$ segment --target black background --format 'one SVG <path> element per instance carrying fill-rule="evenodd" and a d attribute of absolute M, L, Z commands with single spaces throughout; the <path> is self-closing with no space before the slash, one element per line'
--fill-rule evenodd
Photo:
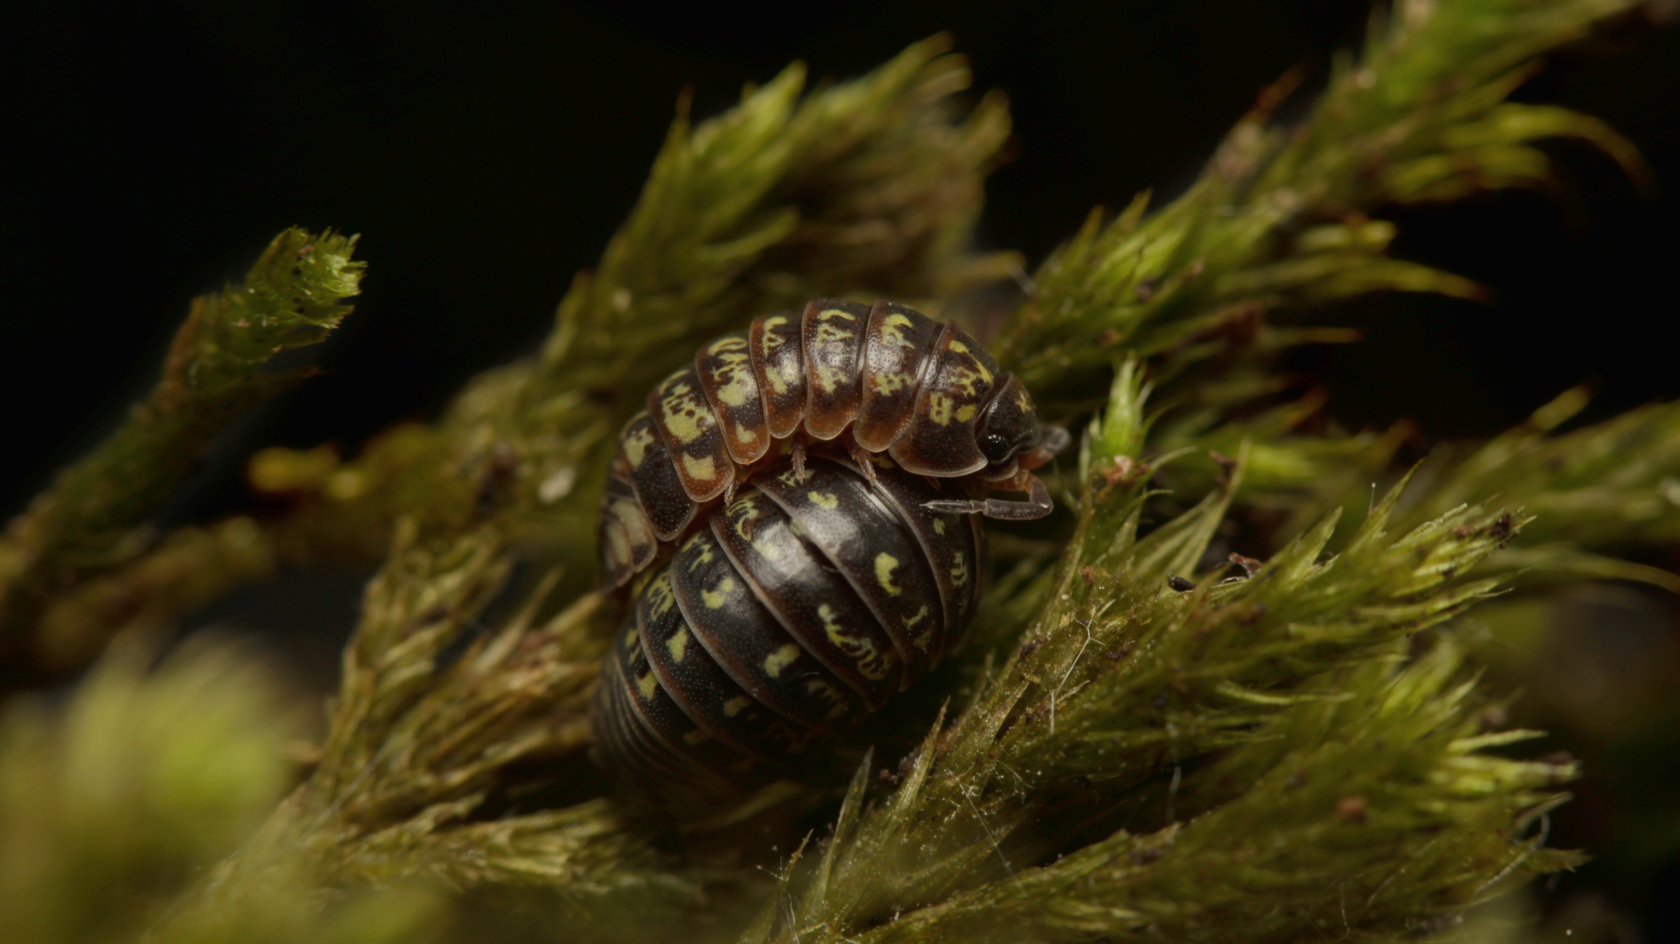
<path fill-rule="evenodd" d="M 984 87 L 1008 91 L 1016 120 L 1016 158 L 992 178 L 980 238 L 986 248 L 1019 248 L 1035 264 L 1097 204 L 1116 208 L 1144 187 L 1166 197 L 1183 187 L 1260 87 L 1297 62 L 1322 67 L 1331 52 L 1358 43 L 1368 4 L 1341 0 L 1076 3 L 789 3 L 726 16 L 709 7 L 684 14 L 623 12 L 617 5 L 543 3 L 245 2 L 49 6 L 12 15 L 0 41 L 6 173 L 0 191 L 0 323 L 4 329 L 5 462 L 0 462 L 0 510 L 9 515 L 113 424 L 153 380 L 164 346 L 192 296 L 239 275 L 274 233 L 291 224 L 363 233 L 358 255 L 371 265 L 356 312 L 322 356 L 329 373 L 242 421 L 167 511 L 170 521 L 200 520 L 238 506 L 241 461 L 260 445 L 355 444 L 399 418 L 428 418 L 471 374 L 531 350 L 551 324 L 553 308 L 575 270 L 589 266 L 634 200 L 683 87 L 694 89 L 696 115 L 712 115 L 798 57 L 818 76 L 854 77 L 925 35 L 950 29 Z M 1403 226 L 1396 254 L 1467 274 L 1497 291 L 1493 305 L 1397 295 L 1358 301 L 1330 315 L 1365 329 L 1370 343 L 1314 353 L 1299 365 L 1324 377 L 1336 417 L 1355 429 L 1413 416 L 1428 438 L 1493 434 L 1579 380 L 1599 382 L 1593 418 L 1680 393 L 1671 333 L 1680 177 L 1680 29 L 1626 32 L 1565 52 L 1519 96 L 1577 107 L 1609 121 L 1639 147 L 1668 188 L 1642 199 L 1608 160 L 1579 145 L 1547 145 L 1563 169 L 1559 192 L 1494 195 L 1453 206 L 1390 212 Z M 287 625 L 287 607 L 317 607 L 320 593 L 262 596 L 266 625 Z M 347 627 L 356 580 L 330 593 L 335 623 Z"/>

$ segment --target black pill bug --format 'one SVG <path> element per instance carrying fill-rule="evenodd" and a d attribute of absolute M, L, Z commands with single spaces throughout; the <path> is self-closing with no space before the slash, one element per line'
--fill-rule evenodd
<path fill-rule="evenodd" d="M 599 528 L 603 583 L 611 588 L 631 584 L 635 600 L 603 669 L 592 718 L 603 762 L 619 778 L 641 786 L 675 784 L 716 795 L 757 774 L 783 771 L 811 744 L 843 734 L 932 667 L 960 640 L 973 616 L 987 557 L 980 516 L 1029 520 L 1051 512 L 1049 493 L 1033 472 L 1068 443 L 1066 431 L 1038 424 L 1029 394 L 966 333 L 899 304 L 817 300 L 799 312 L 769 314 L 700 348 L 693 365 L 671 375 L 648 395 L 648 409 L 626 424 L 602 503 Z M 981 496 L 987 489 L 1026 492 L 1024 501 Z"/>

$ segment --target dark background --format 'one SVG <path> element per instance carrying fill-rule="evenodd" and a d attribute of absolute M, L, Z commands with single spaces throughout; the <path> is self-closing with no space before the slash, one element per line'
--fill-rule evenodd
<path fill-rule="evenodd" d="M 0 512 L 11 515 L 62 465 L 93 443 L 152 382 L 165 344 L 192 296 L 239 275 L 274 233 L 291 224 L 363 233 L 358 255 L 371 265 L 356 312 L 322 356 L 329 373 L 242 421 L 167 511 L 171 522 L 199 520 L 238 506 L 241 461 L 260 445 L 355 444 L 396 420 L 429 417 L 471 374 L 533 349 L 574 271 L 588 266 L 633 202 L 683 87 L 694 89 L 696 115 L 712 115 L 798 57 L 818 76 L 854 77 L 927 34 L 949 29 L 973 62 L 980 88 L 1002 87 L 1013 99 L 1018 156 L 992 178 L 980 239 L 987 248 L 1019 248 L 1035 264 L 1098 203 L 1116 208 L 1144 187 L 1167 197 L 1183 186 L 1260 87 L 1297 62 L 1317 66 L 1360 39 L 1368 4 L 1338 0 L 1078 3 L 784 3 L 730 19 L 709 9 L 684 15 L 623 13 L 616 4 L 515 3 L 243 2 L 65 5 L 12 14 L 0 42 L 6 172 L 0 192 L 0 292 L 7 364 L 0 376 L 8 448 L 0 469 Z M 1429 439 L 1494 434 L 1577 381 L 1599 382 L 1593 418 L 1680 393 L 1671 341 L 1680 176 L 1680 29 L 1627 32 L 1566 52 L 1519 94 L 1592 112 L 1632 138 L 1668 189 L 1642 199 L 1609 161 L 1579 145 L 1551 144 L 1565 183 L 1555 195 L 1517 193 L 1392 214 L 1403 226 L 1396 253 L 1471 276 L 1498 292 L 1493 305 L 1402 295 L 1358 301 L 1331 314 L 1366 329 L 1370 342 L 1305 358 L 1330 387 L 1333 412 L 1354 429 L 1412 416 Z M 211 615 L 268 626 L 348 625 L 359 578 L 243 593 Z M 1610 889 L 1639 908 L 1655 887 Z M 330 667 L 335 640 L 314 655 Z"/>

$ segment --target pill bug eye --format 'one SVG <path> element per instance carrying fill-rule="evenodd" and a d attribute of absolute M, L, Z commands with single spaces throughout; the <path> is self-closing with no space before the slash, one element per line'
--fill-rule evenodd
<path fill-rule="evenodd" d="M 1006 461 L 1015 450 L 1014 445 L 1004 435 L 997 433 L 987 433 L 980 438 L 980 448 L 990 463 L 1001 463 Z"/>

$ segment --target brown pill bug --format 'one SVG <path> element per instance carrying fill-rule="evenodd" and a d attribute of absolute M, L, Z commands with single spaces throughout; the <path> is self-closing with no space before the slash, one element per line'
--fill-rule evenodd
<path fill-rule="evenodd" d="M 902 471 L 939 479 L 967 479 L 997 491 L 1027 493 L 1018 500 L 967 496 L 935 499 L 938 510 L 1017 520 L 1040 518 L 1052 510 L 1048 490 L 1033 472 L 1069 443 L 1065 430 L 1039 425 L 1029 393 L 966 332 L 898 304 L 816 300 L 802 311 L 761 315 L 745 331 L 725 335 L 700 348 L 693 363 L 670 375 L 649 394 L 646 408 L 623 429 L 602 505 L 598 533 L 604 585 L 621 588 L 705 522 L 709 505 L 728 502 L 762 466 L 790 455 L 797 472 L 808 448 L 825 443 L 850 456 L 867 477 L 873 477 L 874 457 L 885 455 Z"/>
<path fill-rule="evenodd" d="M 986 554 L 985 533 L 978 517 L 947 506 L 976 485 L 913 474 L 885 456 L 873 456 L 868 474 L 845 451 L 816 446 L 797 470 L 790 456 L 760 468 L 729 502 L 714 510 L 679 544 L 669 562 L 639 578 L 633 603 L 603 670 L 592 717 L 602 761 L 621 781 L 659 792 L 718 797 L 763 776 L 786 773 L 810 746 L 842 735 L 933 666 L 957 643 L 974 616 Z"/>

